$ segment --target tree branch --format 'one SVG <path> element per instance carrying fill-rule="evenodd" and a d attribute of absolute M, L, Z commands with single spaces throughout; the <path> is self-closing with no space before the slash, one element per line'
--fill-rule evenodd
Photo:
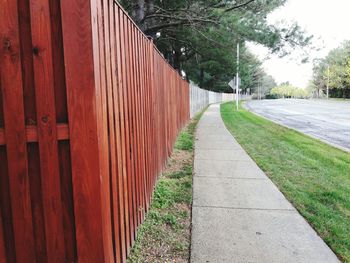
<path fill-rule="evenodd" d="M 182 21 L 180 22 L 168 23 L 166 24 L 156 25 L 152 27 L 147 28 L 145 31 L 146 35 L 148 32 L 148 34 L 154 32 L 155 32 L 161 29 L 172 27 L 182 26 L 186 25 L 190 25 L 192 24 L 186 21 Z"/>
<path fill-rule="evenodd" d="M 241 8 L 255 1 L 256 0 L 248 0 L 247 2 L 233 6 L 224 10 L 224 12 L 229 12 L 234 10 L 237 9 Z"/>

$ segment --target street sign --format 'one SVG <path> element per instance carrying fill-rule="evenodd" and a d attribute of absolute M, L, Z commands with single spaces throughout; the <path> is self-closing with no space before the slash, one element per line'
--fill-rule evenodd
<path fill-rule="evenodd" d="M 235 78 L 231 80 L 228 84 L 234 91 L 236 87 L 235 82 Z"/>
<path fill-rule="evenodd" d="M 236 90 L 237 85 L 236 81 L 236 77 L 235 77 L 227 84 L 234 90 Z M 239 86 L 241 85 L 241 80 L 242 79 L 238 78 Z"/>

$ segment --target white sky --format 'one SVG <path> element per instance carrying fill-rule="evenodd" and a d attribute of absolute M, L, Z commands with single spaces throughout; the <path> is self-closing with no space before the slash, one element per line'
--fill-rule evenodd
<path fill-rule="evenodd" d="M 316 58 L 321 58 L 327 55 L 330 50 L 336 48 L 345 40 L 350 40 L 350 0 L 289 0 L 285 5 L 269 15 L 268 20 L 271 23 L 275 23 L 278 21 L 285 20 L 289 23 L 295 21 L 310 34 L 314 36 L 314 45 L 322 49 L 318 51 L 314 50 L 310 53 L 310 62 L 306 64 L 299 64 L 296 53 L 284 58 L 279 58 L 276 56 L 272 56 L 264 62 L 264 69 L 275 78 L 278 83 L 282 82 L 289 81 L 294 85 L 305 88 L 312 75 L 312 60 Z M 252 51 L 261 59 L 265 59 L 268 53 L 265 48 L 258 46 L 249 44 Z"/>

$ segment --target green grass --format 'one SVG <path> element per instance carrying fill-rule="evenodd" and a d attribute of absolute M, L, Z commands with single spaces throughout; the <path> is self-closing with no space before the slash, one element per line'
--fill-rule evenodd
<path fill-rule="evenodd" d="M 350 102 L 350 98 L 329 98 L 329 100 L 338 101 Z"/>
<path fill-rule="evenodd" d="M 350 262 L 350 154 L 342 151 L 296 131 L 283 127 L 243 109 L 234 111 L 232 103 L 221 104 L 221 115 L 228 129 L 248 153 L 273 181 L 332 249 L 344 262 Z"/>
<path fill-rule="evenodd" d="M 127 262 L 188 262 L 190 253 L 190 237 L 191 215 L 192 193 L 193 153 L 194 133 L 198 122 L 203 112 L 195 117 L 180 133 L 175 144 L 174 151 L 168 163 L 168 166 L 160 177 L 156 186 L 153 196 L 150 209 L 143 224 L 139 228 L 136 241 Z"/>

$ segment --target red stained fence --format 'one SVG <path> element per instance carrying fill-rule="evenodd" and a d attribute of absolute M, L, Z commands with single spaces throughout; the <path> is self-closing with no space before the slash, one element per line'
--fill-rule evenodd
<path fill-rule="evenodd" d="M 155 182 L 171 151 L 178 132 L 189 119 L 189 86 L 164 60 L 152 44 L 135 25 L 117 3 L 105 0 L 1 0 L 0 5 L 0 211 L 0 262 L 124 262 L 136 237 L 136 232 L 147 211 Z"/>

